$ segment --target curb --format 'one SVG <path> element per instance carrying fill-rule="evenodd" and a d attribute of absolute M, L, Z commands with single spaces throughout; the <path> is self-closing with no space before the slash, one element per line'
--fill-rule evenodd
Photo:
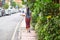
<path fill-rule="evenodd" d="M 17 23 L 19 24 L 17 24 L 15 29 L 13 33 L 13 35 L 11 39 L 12 40 L 14 40 L 15 35 L 19 26 L 23 20 L 23 17 L 22 20 Z"/>

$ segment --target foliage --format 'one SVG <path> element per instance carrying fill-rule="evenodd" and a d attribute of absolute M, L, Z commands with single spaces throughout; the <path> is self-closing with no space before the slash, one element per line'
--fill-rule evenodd
<path fill-rule="evenodd" d="M 33 11 L 34 7 L 34 2 L 35 4 L 36 0 L 27 0 L 27 2 L 26 2 L 23 0 L 22 1 L 22 2 L 24 5 L 28 5 L 29 8 L 31 8 L 29 9 Z"/>
<path fill-rule="evenodd" d="M 60 21 L 58 20 L 60 20 L 58 15 L 59 11 L 59 8 L 60 4 L 54 3 L 53 4 L 52 0 L 36 0 L 35 4 L 34 2 L 34 7 L 32 17 L 33 18 L 32 21 L 32 26 L 35 27 L 36 33 L 37 31 L 38 39 L 39 40 L 60 40 L 60 38 L 58 37 L 60 37 L 59 33 L 59 29 L 58 29 L 60 26 L 59 27 L 60 22 L 59 24 Z M 56 17 L 55 18 L 55 16 L 56 16 Z M 57 17 L 59 18 L 56 18 Z"/>
<path fill-rule="evenodd" d="M 58 11 L 60 11 L 58 9 L 60 5 L 56 3 L 55 4 L 51 1 L 53 0 L 36 0 L 36 2 L 34 4 L 33 15 L 32 16 L 33 18 L 32 23 L 35 24 L 37 23 L 37 20 L 39 16 L 39 15 L 41 11 L 43 16 L 48 16 L 49 15 L 54 16 L 58 15 Z M 37 18 L 34 18 L 35 17 Z"/>
<path fill-rule="evenodd" d="M 17 4 L 18 8 L 21 8 L 22 6 L 23 5 Z"/>
<path fill-rule="evenodd" d="M 35 29 L 37 33 L 38 39 L 39 40 L 60 40 L 60 15 L 59 10 L 60 4 L 55 3 L 51 0 L 37 0 L 33 1 L 33 4 L 32 1 L 29 0 L 27 4 L 32 5 L 30 7 L 32 11 L 32 25 Z"/>
<path fill-rule="evenodd" d="M 13 2 L 10 4 L 14 7 L 16 7 L 16 3 L 14 2 Z"/>
<path fill-rule="evenodd" d="M 8 9 L 9 5 L 8 4 L 4 4 L 3 7 L 3 8 Z"/>
<path fill-rule="evenodd" d="M 38 25 L 37 23 L 35 27 L 39 27 L 35 29 L 38 35 L 38 40 L 60 40 L 59 36 L 60 38 L 60 20 L 59 16 L 57 16 L 52 18 L 48 21 L 50 22 L 45 23 L 47 21 L 44 20 L 42 21 L 42 19 L 39 19 L 38 23 L 37 21 Z M 44 24 L 42 23 L 44 21 Z M 47 20 L 47 19 L 46 18 L 46 20 Z M 57 22 L 57 20 L 58 20 L 58 21 Z M 40 26 L 40 24 L 41 24 L 41 25 Z"/>

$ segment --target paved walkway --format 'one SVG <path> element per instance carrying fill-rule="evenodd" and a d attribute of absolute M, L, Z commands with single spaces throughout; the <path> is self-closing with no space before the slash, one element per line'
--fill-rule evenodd
<path fill-rule="evenodd" d="M 25 24 L 25 20 L 23 18 L 23 20 L 20 26 L 21 26 L 20 29 L 20 35 L 21 39 L 19 40 L 36 40 L 36 34 L 34 30 L 33 31 L 31 27 L 31 32 L 29 33 L 26 31 L 25 26 L 26 28 Z"/>

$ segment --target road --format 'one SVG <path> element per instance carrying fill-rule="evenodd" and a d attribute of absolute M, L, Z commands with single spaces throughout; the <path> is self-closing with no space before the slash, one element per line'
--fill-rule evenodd
<path fill-rule="evenodd" d="M 11 40 L 13 34 L 17 24 L 18 24 L 19 20 L 21 23 L 22 19 L 22 16 L 21 18 L 20 13 L 15 13 L 17 14 L 13 14 L 8 16 L 0 17 L 0 40 Z"/>

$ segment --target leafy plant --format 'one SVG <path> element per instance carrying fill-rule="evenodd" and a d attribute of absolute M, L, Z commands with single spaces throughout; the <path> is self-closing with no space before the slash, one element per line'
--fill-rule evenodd
<path fill-rule="evenodd" d="M 38 37 L 38 40 L 60 40 L 60 20 L 59 22 L 60 18 L 60 15 L 59 10 L 60 4 L 55 3 L 51 0 L 35 0 L 32 4 L 30 0 L 28 1 L 29 3 L 28 2 L 29 6 L 31 3 L 33 7 L 32 8 L 30 7 L 31 8 L 33 12 L 32 13 L 32 25 L 35 29 Z"/>
<path fill-rule="evenodd" d="M 16 7 L 16 3 L 14 2 L 13 2 L 10 4 L 14 7 Z"/>
<path fill-rule="evenodd" d="M 3 8 L 8 9 L 9 5 L 8 4 L 4 4 L 3 7 Z"/>

